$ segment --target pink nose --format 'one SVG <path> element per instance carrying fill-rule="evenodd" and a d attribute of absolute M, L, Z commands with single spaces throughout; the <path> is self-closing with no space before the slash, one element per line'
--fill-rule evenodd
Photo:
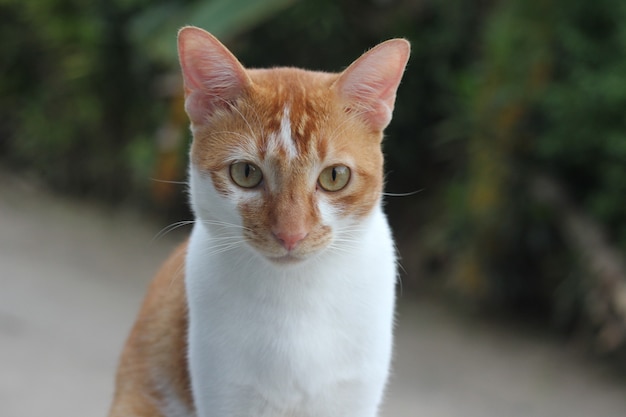
<path fill-rule="evenodd" d="M 273 233 L 276 238 L 281 244 L 283 247 L 289 251 L 293 250 L 308 234 L 307 232 L 298 232 L 294 233 L 282 232 Z"/>

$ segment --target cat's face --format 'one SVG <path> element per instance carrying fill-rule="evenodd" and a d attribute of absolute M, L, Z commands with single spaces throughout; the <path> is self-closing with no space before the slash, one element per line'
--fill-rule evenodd
<path fill-rule="evenodd" d="M 255 86 L 244 96 L 235 102 L 232 109 L 217 111 L 206 125 L 194 127 L 194 140 L 191 151 L 193 168 L 204 177 L 205 186 L 213 187 L 233 215 L 227 221 L 243 225 L 242 233 L 248 243 L 272 261 L 283 262 L 304 258 L 327 247 L 345 227 L 355 227 L 378 204 L 382 190 L 383 160 L 380 148 L 380 133 L 372 131 L 353 113 L 343 111 L 330 87 L 336 76 L 290 69 L 248 72 Z M 212 207 L 207 207 L 206 215 L 210 215 Z"/>
<path fill-rule="evenodd" d="M 245 70 L 228 51 L 211 36 L 196 28 L 185 28 L 178 38 L 186 90 L 186 109 L 191 119 L 194 138 L 191 151 L 191 194 L 195 213 L 199 220 L 235 239 L 239 237 L 270 261 L 277 264 L 294 263 L 310 257 L 329 247 L 341 248 L 342 242 L 348 242 L 380 202 L 383 181 L 382 130 L 389 121 L 396 89 L 408 55 L 408 45 L 405 41 L 389 46 L 373 58 L 391 58 L 386 64 L 394 71 L 381 71 L 381 65 L 365 55 L 342 74 L 330 74 L 287 68 L 264 70 Z"/>

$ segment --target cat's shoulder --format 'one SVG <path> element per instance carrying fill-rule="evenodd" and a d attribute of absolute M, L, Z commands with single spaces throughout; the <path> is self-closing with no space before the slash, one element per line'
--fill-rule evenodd
<path fill-rule="evenodd" d="M 146 410 L 155 415 L 169 415 L 174 411 L 176 415 L 185 415 L 193 409 L 190 391 L 190 384 L 186 354 L 187 348 L 187 334 L 188 310 L 184 284 L 185 274 L 185 258 L 188 246 L 188 240 L 178 246 L 160 268 L 150 285 L 144 302 L 123 351 L 118 370 L 114 407 L 111 412 L 110 417 L 126 415 L 129 410 Z M 171 410 L 174 403 L 178 410 Z"/>

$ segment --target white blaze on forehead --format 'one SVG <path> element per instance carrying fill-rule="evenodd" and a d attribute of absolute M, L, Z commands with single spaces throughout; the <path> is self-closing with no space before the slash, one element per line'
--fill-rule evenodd
<path fill-rule="evenodd" d="M 282 150 L 286 153 L 287 158 L 292 159 L 297 156 L 297 150 L 292 135 L 291 130 L 290 111 L 289 107 L 285 107 L 281 118 L 280 127 L 278 132 L 273 132 L 270 136 L 268 146 L 268 151 L 272 153 Z"/>

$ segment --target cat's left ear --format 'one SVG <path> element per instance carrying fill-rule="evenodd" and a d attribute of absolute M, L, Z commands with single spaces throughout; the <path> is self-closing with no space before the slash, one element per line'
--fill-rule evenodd
<path fill-rule="evenodd" d="M 184 27 L 178 33 L 178 49 L 185 90 L 185 109 L 193 125 L 206 123 L 207 118 L 219 108 L 228 108 L 242 95 L 251 82 L 244 68 L 230 51 L 212 35 L 202 29 L 194 27 Z"/>
<path fill-rule="evenodd" d="M 340 76 L 333 86 L 345 102 L 347 109 L 358 112 L 362 112 L 365 119 L 375 131 L 381 131 L 388 125 L 391 120 L 396 96 L 396 92 L 400 82 L 410 54 L 410 43 L 403 39 L 392 39 L 378 45 L 364 54 L 347 68 Z"/>

